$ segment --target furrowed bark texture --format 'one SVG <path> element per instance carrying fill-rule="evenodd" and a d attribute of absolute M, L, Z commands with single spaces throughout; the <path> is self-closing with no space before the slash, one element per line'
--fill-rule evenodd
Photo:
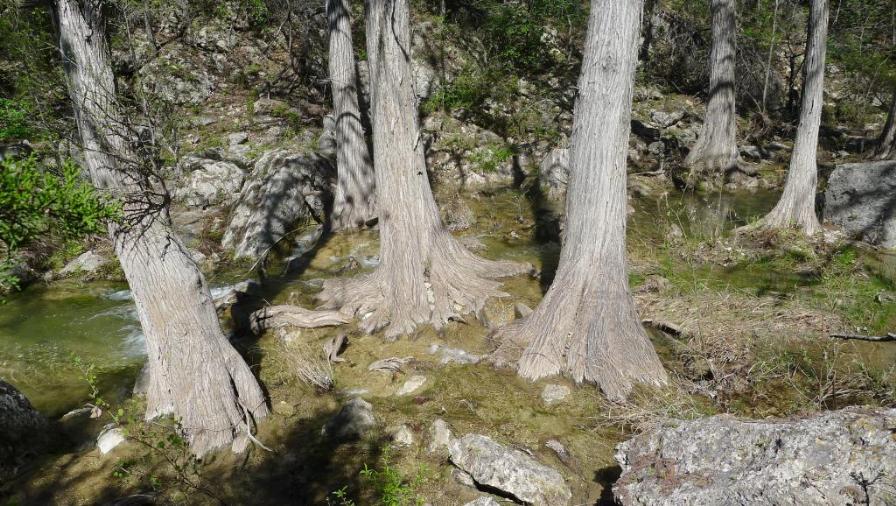
<path fill-rule="evenodd" d="M 361 328 L 370 333 L 386 327 L 386 338 L 391 339 L 412 332 L 418 324 L 431 323 L 437 328 L 465 313 L 481 311 L 487 297 L 504 296 L 495 278 L 526 272 L 530 267 L 509 262 L 494 262 L 477 257 L 462 247 L 443 227 L 429 184 L 420 134 L 410 64 L 409 6 L 407 0 L 368 0 L 366 5 L 368 61 L 370 66 L 374 151 L 380 235 L 380 266 L 370 275 L 352 279 L 327 281 L 319 297 L 325 308 L 340 308 L 344 313 L 361 315 Z"/>
<path fill-rule="evenodd" d="M 817 148 L 823 102 L 823 90 L 826 50 L 827 29 L 829 12 L 827 0 L 812 0 L 808 31 L 805 65 L 804 86 L 799 125 L 783 194 L 773 210 L 758 223 L 756 227 L 765 229 L 796 227 L 807 235 L 813 235 L 821 231 L 821 226 L 815 211 L 815 198 L 817 183 Z"/>
<path fill-rule="evenodd" d="M 542 302 L 530 316 L 507 327 L 498 334 L 501 345 L 498 355 L 526 345 L 518 364 L 518 372 L 529 380 L 564 372 L 577 382 L 594 382 L 610 399 L 624 399 L 635 383 L 664 384 L 668 378 L 639 319 L 627 282 L 625 239 L 626 202 L 626 161 L 630 124 L 633 81 L 643 0 L 592 0 L 588 30 L 571 142 L 570 177 L 567 201 L 567 229 L 557 274 Z"/>
<path fill-rule="evenodd" d="M 122 116 L 117 102 L 101 15 L 102 2 L 98 0 L 57 0 L 56 7 L 61 49 L 71 97 L 82 142 L 87 170 L 94 185 L 123 201 L 124 220 L 109 225 L 109 233 L 131 289 L 146 340 L 150 378 L 147 393 L 147 419 L 169 413 L 179 420 L 194 452 L 200 456 L 215 448 L 231 444 L 235 451 L 243 450 L 248 441 L 249 423 L 268 415 L 262 391 L 247 365 L 222 333 L 212 298 L 204 278 L 177 237 L 172 233 L 166 206 L 148 202 L 149 180 L 142 171 L 133 169 L 136 158 L 122 127 Z"/>
<path fill-rule="evenodd" d="M 880 160 L 892 158 L 896 158 L 896 91 L 894 91 L 894 95 L 888 115 L 887 120 L 879 140 L 875 155 L 876 158 Z"/>
<path fill-rule="evenodd" d="M 329 33 L 329 69 L 335 114 L 337 150 L 337 186 L 334 202 L 332 225 L 335 230 L 362 227 L 376 217 L 375 202 L 375 177 L 361 119 L 358 96 L 357 76 L 353 49 L 349 0 L 326 0 L 326 9 Z"/>
<path fill-rule="evenodd" d="M 711 0 L 712 18 L 712 49 L 710 55 L 710 82 L 709 99 L 700 136 L 684 161 L 691 169 L 691 177 L 701 177 L 718 180 L 721 184 L 737 170 L 738 152 L 736 140 L 735 89 L 735 59 L 736 43 L 735 0 Z"/>

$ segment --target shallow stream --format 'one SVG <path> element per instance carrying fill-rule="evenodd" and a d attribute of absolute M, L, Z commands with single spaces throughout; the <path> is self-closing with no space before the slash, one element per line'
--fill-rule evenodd
<path fill-rule="evenodd" d="M 73 357 L 80 357 L 82 364 L 94 364 L 102 395 L 111 401 L 127 395 L 145 358 L 143 337 L 125 284 L 104 282 L 85 283 L 65 281 L 48 286 L 39 283 L 19 293 L 8 295 L 0 308 L 0 376 L 20 388 L 40 411 L 55 418 L 89 400 L 89 385 Z M 632 248 L 647 246 L 646 253 L 662 246 L 673 223 L 685 235 L 701 238 L 714 237 L 764 214 L 774 205 L 776 194 L 769 192 L 706 195 L 676 194 L 655 200 L 642 199 L 635 203 L 636 212 L 629 220 L 629 241 Z M 513 214 L 533 216 L 522 194 L 505 192 L 482 198 L 474 207 L 481 216 L 472 232 L 484 243 L 486 256 L 547 263 L 549 255 L 556 257 L 556 246 L 540 245 L 526 239 L 525 233 L 508 240 L 493 234 L 499 222 L 509 220 L 524 221 Z M 276 279 L 264 293 L 265 300 L 277 303 L 287 300 L 310 305 L 314 284 L 304 283 L 309 279 L 337 275 L 348 254 L 362 259 L 362 267 L 370 268 L 375 261 L 376 247 L 375 235 L 357 234 L 351 239 L 331 238 L 303 268 L 304 275 Z M 799 273 L 764 270 L 759 266 L 743 270 L 709 267 L 700 275 L 756 289 L 782 290 L 804 282 Z M 882 364 L 896 362 L 896 343 L 871 344 L 857 343 L 856 350 Z M 870 262 L 877 276 L 890 280 L 896 279 L 896 255 L 875 253 Z"/>

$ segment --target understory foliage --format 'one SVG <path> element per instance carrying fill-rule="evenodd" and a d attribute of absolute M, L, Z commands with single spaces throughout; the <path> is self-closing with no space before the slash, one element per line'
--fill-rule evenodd
<path fill-rule="evenodd" d="M 103 227 L 107 220 L 114 219 L 119 215 L 119 207 L 100 198 L 92 186 L 79 176 L 80 169 L 72 162 L 66 162 L 56 174 L 40 165 L 34 156 L 20 160 L 6 159 L 0 162 L 0 247 L 5 257 L 0 268 L 0 288 L 8 288 L 16 285 L 16 279 L 11 273 L 13 257 L 16 252 L 39 238 L 49 234 L 59 239 L 69 239 L 103 231 Z"/>

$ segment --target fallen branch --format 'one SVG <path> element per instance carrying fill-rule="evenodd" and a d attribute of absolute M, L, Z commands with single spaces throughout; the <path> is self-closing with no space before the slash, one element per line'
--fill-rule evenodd
<path fill-rule="evenodd" d="M 658 320 L 646 319 L 641 321 L 644 326 L 649 326 L 655 329 L 673 336 L 681 336 L 683 333 L 682 329 L 679 326 L 669 322 Z"/>
<path fill-rule="evenodd" d="M 881 342 L 896 341 L 896 333 L 889 333 L 882 336 L 876 336 L 852 334 L 831 334 L 830 337 L 835 338 L 847 340 L 859 340 L 873 342 Z"/>

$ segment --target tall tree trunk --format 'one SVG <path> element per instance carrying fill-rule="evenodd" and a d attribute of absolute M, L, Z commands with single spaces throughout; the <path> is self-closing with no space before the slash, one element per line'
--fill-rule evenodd
<path fill-rule="evenodd" d="M 879 139 L 875 154 L 876 159 L 886 159 L 896 157 L 896 91 L 894 91 L 894 95 L 884 128 Z"/>
<path fill-rule="evenodd" d="M 487 297 L 507 295 L 499 290 L 500 284 L 492 279 L 525 272 L 528 266 L 507 262 L 494 262 L 479 258 L 462 247 L 443 227 L 428 179 L 411 76 L 409 14 L 408 0 L 367 0 L 367 43 L 370 72 L 374 154 L 380 234 L 380 266 L 370 275 L 348 280 L 333 280 L 326 283 L 319 297 L 325 307 L 341 308 L 343 312 L 362 316 L 361 328 L 370 333 L 386 327 L 386 338 L 391 339 L 412 332 L 418 324 L 431 323 L 437 328 L 465 313 L 481 311 Z"/>
<path fill-rule="evenodd" d="M 812 235 L 822 230 L 815 211 L 815 202 L 817 182 L 817 149 L 823 103 L 823 92 L 828 18 L 829 14 L 828 0 L 812 0 L 804 66 L 805 73 L 799 124 L 783 194 L 774 209 L 757 226 L 761 228 L 777 228 L 796 227 L 807 235 Z"/>
<path fill-rule="evenodd" d="M 363 226 L 375 217 L 375 180 L 369 152 L 360 115 L 356 69 L 352 41 L 350 0 L 325 0 L 329 32 L 329 69 L 336 122 L 337 162 L 338 175 L 332 223 L 334 229 L 348 229 Z"/>
<path fill-rule="evenodd" d="M 592 0 L 582 71 L 579 81 L 570 154 L 570 178 L 567 196 L 567 229 L 557 274 L 542 302 L 528 318 L 511 324 L 498 334 L 502 344 L 496 356 L 513 356 L 515 348 L 527 345 L 517 365 L 522 377 L 533 379 L 564 372 L 577 382 L 594 382 L 611 399 L 625 399 L 634 383 L 664 384 L 667 375 L 639 319 L 628 286 L 625 241 L 627 197 L 626 192 L 626 154 L 630 129 L 633 81 L 643 0 Z"/>
<path fill-rule="evenodd" d="M 763 87 L 761 106 L 763 114 L 767 114 L 767 103 L 769 82 L 772 70 L 773 60 L 775 48 L 775 41 L 777 29 L 777 20 L 780 0 L 774 0 L 774 8 L 772 25 L 771 38 L 769 46 L 769 52 L 766 64 L 766 69 Z"/>
<path fill-rule="evenodd" d="M 738 152 L 736 140 L 735 87 L 735 50 L 736 43 L 735 0 L 711 0 L 712 20 L 712 49 L 710 55 L 710 84 L 709 99 L 700 136 L 684 161 L 691 169 L 691 178 L 704 177 L 722 183 L 737 170 Z"/>
<path fill-rule="evenodd" d="M 165 199 L 157 198 L 148 173 L 142 169 L 129 142 L 127 129 L 117 101 L 101 14 L 103 2 L 99 0 L 57 0 L 55 5 L 62 53 L 70 93 L 83 146 L 86 167 L 93 184 L 123 202 L 124 220 L 109 225 L 109 233 L 121 265 L 130 286 L 146 341 L 150 376 L 147 394 L 147 419 L 168 413 L 178 418 L 195 454 L 202 455 L 215 448 L 230 444 L 236 452 L 246 447 L 251 422 L 269 414 L 262 392 L 249 368 L 223 334 L 206 281 L 182 244 L 172 232 Z"/>

